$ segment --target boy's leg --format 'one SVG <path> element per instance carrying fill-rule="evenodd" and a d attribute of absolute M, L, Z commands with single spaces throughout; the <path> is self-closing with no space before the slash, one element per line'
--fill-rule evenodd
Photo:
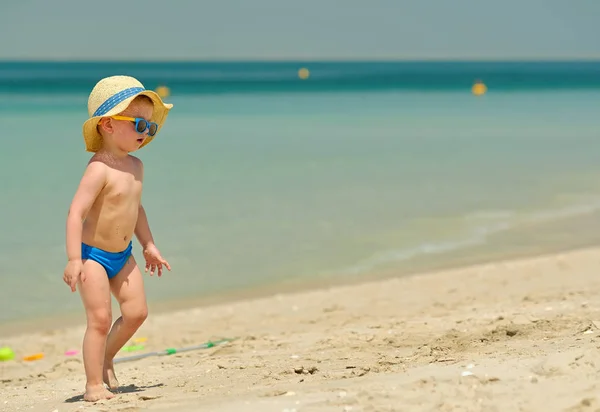
<path fill-rule="evenodd" d="M 87 326 L 83 341 L 83 359 L 87 382 L 84 397 L 86 401 L 94 401 L 115 397 L 103 386 L 103 368 L 106 340 L 110 327 L 112 315 L 111 308 L 110 288 L 106 272 L 100 264 L 91 260 L 84 260 L 83 271 L 87 277 L 84 283 L 80 281 L 78 286 L 83 304 L 85 308 L 87 320 Z"/>
<path fill-rule="evenodd" d="M 121 316 L 115 322 L 108 336 L 105 356 L 104 361 L 104 380 L 111 389 L 117 389 L 119 384 L 115 376 L 113 365 L 113 360 L 118 352 L 129 340 L 146 319 L 148 312 L 142 274 L 137 265 L 134 257 L 132 255 L 128 262 L 118 274 L 114 278 L 110 279 L 110 287 L 112 292 L 119 303 L 121 312 Z"/>

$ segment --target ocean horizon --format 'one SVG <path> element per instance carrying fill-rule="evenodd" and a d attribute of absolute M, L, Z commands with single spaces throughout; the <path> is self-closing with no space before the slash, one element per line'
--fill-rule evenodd
<path fill-rule="evenodd" d="M 79 298 L 63 283 L 65 219 L 69 205 L 90 154 L 85 152 L 80 128 L 87 117 L 87 95 L 101 77 L 123 73 L 137 77 L 147 88 L 168 87 L 174 107 L 162 131 L 152 143 L 135 154 L 147 165 L 143 200 L 158 247 L 174 268 L 160 279 L 145 277 L 150 303 L 194 299 L 282 285 L 354 281 L 384 274 L 405 274 L 453 265 L 595 245 L 600 241 L 599 152 L 600 60 L 539 62 L 456 61 L 418 62 L 46 62 L 0 61 L 0 113 L 5 143 L 0 170 L 4 177 L 0 208 L 0 261 L 6 273 L 0 287 L 0 298 L 6 309 L 0 313 L 0 324 L 83 311 Z M 470 90 L 476 79 L 488 86 L 485 95 L 475 97 Z M 139 245 L 134 240 L 134 257 L 144 266 Z"/>
<path fill-rule="evenodd" d="M 577 61 L 355 61 L 351 62 L 337 61 L 270 61 L 140 62 L 131 61 L 123 62 L 44 62 L 0 61 L 0 93 L 12 93 L 35 92 L 42 88 L 48 93 L 87 92 L 95 80 L 116 73 L 130 74 L 143 79 L 146 86 L 152 88 L 166 85 L 178 94 L 251 93 L 338 91 L 383 90 L 458 90 L 471 86 L 476 79 L 482 79 L 488 87 L 498 90 L 527 90 L 600 88 L 600 59 Z M 307 69 L 310 76 L 304 81 L 298 78 L 299 69 Z"/>

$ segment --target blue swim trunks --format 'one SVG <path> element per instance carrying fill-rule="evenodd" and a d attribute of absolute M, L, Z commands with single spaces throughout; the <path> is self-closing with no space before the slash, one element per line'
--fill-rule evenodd
<path fill-rule="evenodd" d="M 131 255 L 132 247 L 132 243 L 131 240 L 128 246 L 123 252 L 108 252 L 98 248 L 90 246 L 82 242 L 82 259 L 90 259 L 102 265 L 106 271 L 109 279 L 110 279 L 117 275 L 125 265 Z"/>

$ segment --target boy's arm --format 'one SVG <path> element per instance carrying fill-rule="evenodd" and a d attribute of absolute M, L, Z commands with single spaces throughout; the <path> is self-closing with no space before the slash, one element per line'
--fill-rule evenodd
<path fill-rule="evenodd" d="M 149 269 L 151 277 L 157 269 L 158 277 L 162 276 L 163 264 L 169 272 L 171 268 L 169 264 L 161 255 L 155 244 L 150 230 L 146 213 L 142 205 L 140 203 L 138 217 L 135 229 L 135 233 L 141 245 L 142 245 L 144 257 L 146 261 L 145 270 L 147 273 Z"/>
<path fill-rule="evenodd" d="M 161 255 L 155 244 L 149 225 L 147 215 L 141 202 L 140 202 L 136 224 L 134 232 L 141 245 L 146 262 L 145 269 L 146 273 L 149 269 L 151 277 L 157 269 L 159 278 L 162 274 L 163 264 L 170 272 L 171 268 L 169 264 Z M 143 182 L 143 165 L 140 159 L 136 158 L 139 163 L 140 169 L 140 177 Z"/>
<path fill-rule="evenodd" d="M 106 169 L 105 165 L 99 162 L 91 162 L 86 169 L 70 206 L 67 219 L 66 230 L 66 243 L 68 261 L 81 259 L 81 248 L 83 223 L 96 198 L 106 183 Z"/>
<path fill-rule="evenodd" d="M 150 229 L 148 219 L 144 208 L 140 200 L 137 220 L 134 232 L 138 240 L 142 247 L 142 250 L 144 250 L 150 245 L 154 245 L 154 240 Z M 143 163 L 139 158 L 132 156 L 137 165 L 139 169 L 140 176 L 140 180 L 143 181 L 144 177 L 144 167 Z"/>
<path fill-rule="evenodd" d="M 146 213 L 144 208 L 142 204 L 140 203 L 137 220 L 135 228 L 135 234 L 143 249 L 145 249 L 150 245 L 154 245 L 154 241 L 149 225 Z"/>

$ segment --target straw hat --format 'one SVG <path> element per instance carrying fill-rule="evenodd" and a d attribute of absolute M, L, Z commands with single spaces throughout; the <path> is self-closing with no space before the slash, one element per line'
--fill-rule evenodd
<path fill-rule="evenodd" d="M 91 91 L 88 101 L 88 113 L 90 117 L 83 125 L 83 134 L 87 152 L 97 152 L 102 146 L 102 137 L 97 128 L 98 123 L 101 118 L 116 115 L 124 111 L 135 98 L 140 95 L 145 95 L 152 99 L 154 106 L 153 114 L 150 120 L 158 124 L 158 128 L 157 133 L 153 136 L 148 136 L 140 148 L 151 142 L 158 133 L 166 119 L 169 111 L 174 105 L 164 103 L 158 94 L 150 90 L 146 90 L 142 84 L 135 78 L 128 76 L 112 76 L 100 80 Z"/>

